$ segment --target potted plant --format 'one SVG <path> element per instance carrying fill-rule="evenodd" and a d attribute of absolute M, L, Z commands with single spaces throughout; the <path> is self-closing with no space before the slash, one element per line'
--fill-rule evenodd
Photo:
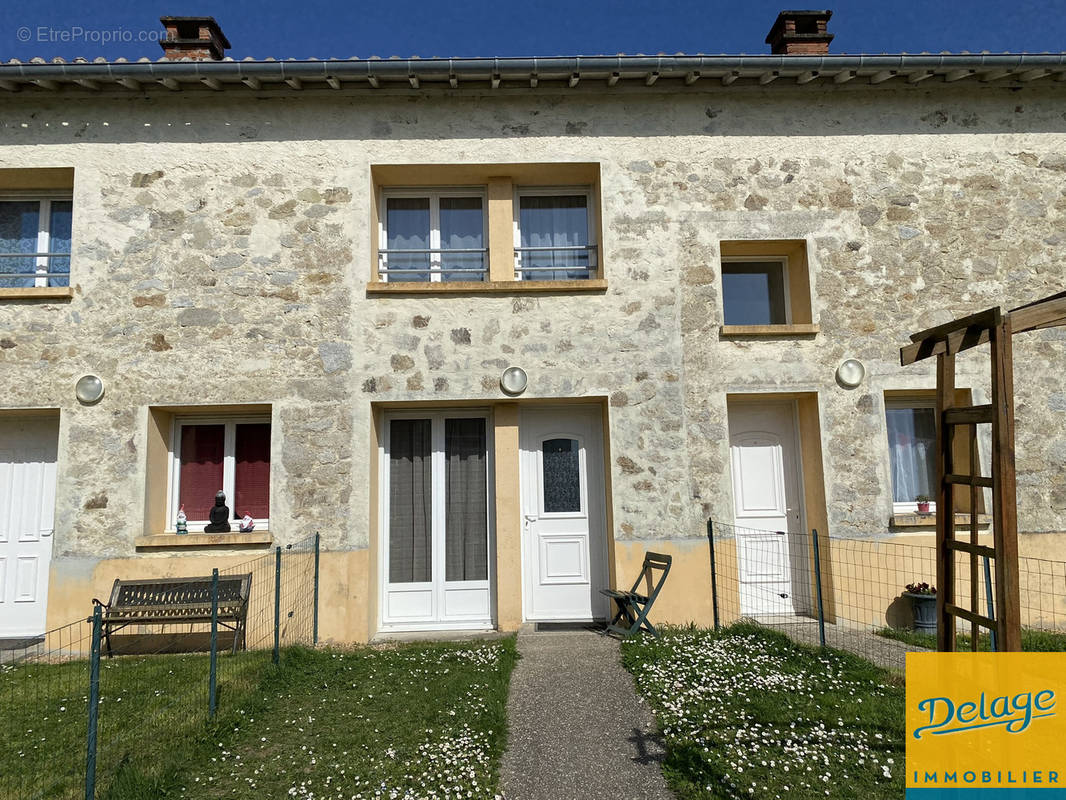
<path fill-rule="evenodd" d="M 917 509 L 919 514 L 926 514 L 930 513 L 930 497 L 924 494 L 920 494 L 916 496 Z"/>
<path fill-rule="evenodd" d="M 907 584 L 903 595 L 910 599 L 914 622 L 914 629 L 920 632 L 937 633 L 936 604 L 936 588 L 923 581 Z"/>

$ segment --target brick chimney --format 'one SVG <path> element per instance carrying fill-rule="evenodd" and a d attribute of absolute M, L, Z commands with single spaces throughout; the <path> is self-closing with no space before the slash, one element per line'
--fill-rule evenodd
<path fill-rule="evenodd" d="M 232 47 L 213 17 L 188 17 L 164 16 L 159 19 L 167 31 L 166 38 L 160 41 L 165 60 L 179 60 L 185 58 L 197 61 L 222 60 L 226 49 Z"/>
<path fill-rule="evenodd" d="M 827 33 L 827 23 L 832 14 L 831 10 L 785 10 L 780 12 L 765 41 L 772 46 L 772 54 L 795 55 L 814 55 L 827 54 L 834 34 Z"/>

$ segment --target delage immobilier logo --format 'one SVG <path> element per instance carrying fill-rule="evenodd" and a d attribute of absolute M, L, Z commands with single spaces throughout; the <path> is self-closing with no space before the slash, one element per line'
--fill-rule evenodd
<path fill-rule="evenodd" d="M 1066 653 L 907 653 L 906 675 L 907 799 L 936 800 L 943 798 L 1035 798 L 1039 800 L 1066 798 Z"/>

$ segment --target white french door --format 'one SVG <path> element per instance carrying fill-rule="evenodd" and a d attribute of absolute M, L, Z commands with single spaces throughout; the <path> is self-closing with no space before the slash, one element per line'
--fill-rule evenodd
<path fill-rule="evenodd" d="M 58 428 L 58 418 L 27 417 L 14 419 L 0 419 L 0 637 L 34 636 L 45 632 L 49 572 L 54 522 Z"/>
<path fill-rule="evenodd" d="M 582 621 L 605 617 L 607 608 L 606 598 L 598 591 L 607 585 L 602 437 L 599 408 L 570 406 L 551 409 L 525 409 L 520 419 L 523 536 L 524 614 L 526 620 L 555 620 Z"/>
<path fill-rule="evenodd" d="M 381 596 L 381 628 L 395 630 L 477 629 L 493 627 L 492 589 L 494 552 L 492 532 L 491 427 L 486 412 L 447 411 L 392 413 L 385 418 L 384 440 L 381 451 L 382 498 Z"/>
<path fill-rule="evenodd" d="M 792 615 L 805 609 L 808 595 L 800 476 L 796 440 L 795 409 L 791 401 L 729 404 L 730 445 L 741 613 L 747 615 Z"/>

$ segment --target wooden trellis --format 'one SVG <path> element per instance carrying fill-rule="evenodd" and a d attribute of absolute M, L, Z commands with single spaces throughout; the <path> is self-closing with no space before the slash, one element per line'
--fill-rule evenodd
<path fill-rule="evenodd" d="M 912 335 L 912 343 L 900 349 L 902 366 L 937 356 L 937 385 L 936 396 L 937 432 L 936 463 L 937 468 L 936 517 L 938 651 L 955 651 L 957 619 L 970 622 L 972 648 L 977 651 L 979 627 L 995 632 L 998 651 L 1021 651 L 1015 459 L 1012 339 L 1014 334 L 1066 324 L 1066 291 L 1004 313 L 998 306 Z M 986 342 L 991 346 L 991 403 L 985 405 L 955 406 L 955 355 Z M 990 557 L 995 568 L 994 618 L 979 612 L 979 557 Z M 978 498 L 982 488 L 992 489 L 993 546 L 978 543 Z M 991 424 L 991 476 L 976 475 L 978 425 Z M 956 539 L 955 492 L 960 487 L 969 489 L 969 540 Z M 970 598 L 966 608 L 956 596 L 955 573 L 957 552 L 969 555 Z M 960 429 L 966 430 L 970 468 L 967 475 L 956 470 L 954 443 Z"/>

